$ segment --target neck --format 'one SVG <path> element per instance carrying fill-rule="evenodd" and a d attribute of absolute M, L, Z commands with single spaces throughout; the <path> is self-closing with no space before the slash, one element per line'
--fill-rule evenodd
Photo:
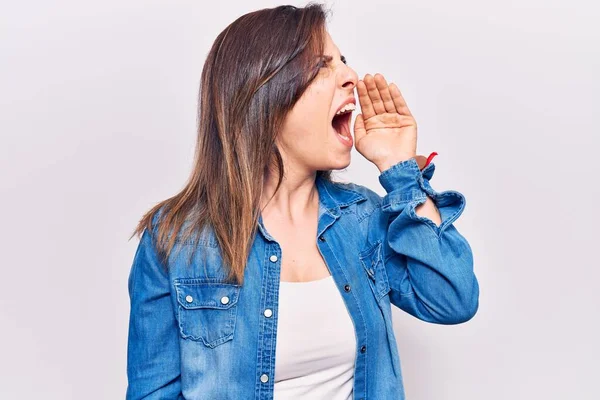
<path fill-rule="evenodd" d="M 318 208 L 319 197 L 315 181 L 316 172 L 299 174 L 289 170 L 284 176 L 279 188 L 276 193 L 277 177 L 274 173 L 266 177 L 263 186 L 263 196 L 261 200 L 261 211 L 264 217 L 268 217 L 268 215 L 288 218 L 292 220 L 299 219 Z"/>

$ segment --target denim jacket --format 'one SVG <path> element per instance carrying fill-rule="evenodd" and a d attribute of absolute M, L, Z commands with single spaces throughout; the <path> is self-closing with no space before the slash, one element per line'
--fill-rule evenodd
<path fill-rule="evenodd" d="M 353 321 L 357 343 L 353 390 L 354 400 L 405 399 L 400 360 L 393 328 L 391 308 L 392 304 L 419 319 L 435 324 L 460 324 L 472 318 L 478 309 L 479 286 L 473 270 L 473 258 L 470 246 L 453 224 L 465 208 L 465 197 L 456 191 L 435 192 L 429 183 L 436 167 L 432 162 L 421 171 L 413 158 L 394 165 L 379 175 L 379 181 L 387 193 L 382 197 L 366 187 L 352 183 L 333 183 L 316 178 L 319 197 L 318 230 L 315 240 Z M 273 399 L 278 312 L 278 296 L 282 253 L 280 245 L 267 231 L 260 215 L 258 228 L 245 270 L 245 280 L 242 286 L 224 282 L 226 274 L 222 267 L 222 258 L 213 232 L 207 228 L 197 239 L 177 242 L 178 247 L 201 246 L 188 266 L 186 251 L 170 258 L 168 273 L 159 262 L 152 234 L 144 230 L 133 260 L 128 282 L 131 309 L 129 322 L 126 399 L 159 399 L 222 400 Z M 432 220 L 416 214 L 415 207 L 425 201 L 428 194 L 441 212 L 442 222 L 438 227 Z"/>

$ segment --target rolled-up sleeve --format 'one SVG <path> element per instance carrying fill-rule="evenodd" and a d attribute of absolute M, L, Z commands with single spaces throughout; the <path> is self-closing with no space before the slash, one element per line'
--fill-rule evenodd
<path fill-rule="evenodd" d="M 372 240 L 382 239 L 384 265 L 390 287 L 390 301 L 399 308 L 424 321 L 442 324 L 458 324 L 470 319 L 478 312 L 479 286 L 473 267 L 473 255 L 469 243 L 452 223 L 462 214 L 465 207 L 465 196 L 454 190 L 435 192 L 429 182 L 435 170 L 435 164 L 431 163 L 421 171 L 414 158 L 396 164 L 380 173 L 379 181 L 388 194 L 379 199 L 379 205 L 371 215 L 369 223 L 370 236 L 376 235 Z M 429 218 L 416 214 L 415 208 L 426 201 L 427 195 L 431 198 L 438 209 L 442 220 L 439 226 Z"/>

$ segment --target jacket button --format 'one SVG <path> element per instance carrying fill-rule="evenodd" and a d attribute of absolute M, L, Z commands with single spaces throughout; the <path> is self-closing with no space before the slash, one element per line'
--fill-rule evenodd
<path fill-rule="evenodd" d="M 325 241 L 325 239 L 323 235 L 321 235 L 320 237 L 319 235 L 319 240 L 323 242 Z"/>
<path fill-rule="evenodd" d="M 278 257 L 275 255 L 271 255 L 270 257 L 270 261 L 275 262 L 277 261 Z"/>
<path fill-rule="evenodd" d="M 362 352 L 360 353 L 365 353 L 366 351 L 366 347 L 367 346 L 363 345 L 360 350 Z"/>
<path fill-rule="evenodd" d="M 193 301 L 193 297 L 191 295 L 187 295 L 185 299 L 188 303 L 191 303 Z"/>
<path fill-rule="evenodd" d="M 268 379 L 268 375 L 264 374 L 262 374 L 260 378 L 261 382 L 265 383 L 267 382 L 269 378 Z"/>
<path fill-rule="evenodd" d="M 265 309 L 264 312 L 265 317 L 269 318 L 269 317 L 273 316 L 271 315 L 273 314 L 271 309 Z"/>
<path fill-rule="evenodd" d="M 229 298 L 227 296 L 223 296 L 221 299 L 221 303 L 224 304 L 228 304 L 229 302 Z"/>
<path fill-rule="evenodd" d="M 344 289 L 347 293 L 348 292 L 350 291 L 350 285 L 346 284 L 344 287 Z"/>

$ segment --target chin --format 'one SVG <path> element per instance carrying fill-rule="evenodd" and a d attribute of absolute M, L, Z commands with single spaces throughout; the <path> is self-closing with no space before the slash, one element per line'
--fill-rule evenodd
<path fill-rule="evenodd" d="M 343 157 L 341 156 L 334 161 L 330 163 L 330 165 L 328 169 L 334 170 L 338 170 L 346 168 L 350 165 L 351 161 L 351 157 L 349 152 L 347 156 Z"/>

